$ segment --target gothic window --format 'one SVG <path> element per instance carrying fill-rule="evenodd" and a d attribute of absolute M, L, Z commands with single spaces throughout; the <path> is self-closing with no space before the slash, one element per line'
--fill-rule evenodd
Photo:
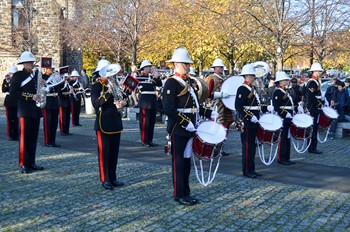
<path fill-rule="evenodd" d="M 12 0 L 12 25 L 17 28 L 20 27 L 24 26 L 25 22 L 24 11 L 24 0 Z"/>

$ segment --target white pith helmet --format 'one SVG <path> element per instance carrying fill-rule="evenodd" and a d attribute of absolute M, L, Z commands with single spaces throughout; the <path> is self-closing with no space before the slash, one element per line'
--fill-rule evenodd
<path fill-rule="evenodd" d="M 8 68 L 8 73 L 12 73 L 13 74 L 17 72 L 18 70 L 16 65 L 13 65 Z"/>
<path fill-rule="evenodd" d="M 275 82 L 281 81 L 284 80 L 290 80 L 291 78 L 283 71 L 279 71 L 277 72 L 276 73 L 276 77 Z"/>
<path fill-rule="evenodd" d="M 248 64 L 247 64 L 243 66 L 241 74 L 239 74 L 240 76 L 249 75 L 256 75 L 255 73 L 254 64 L 252 63 Z"/>
<path fill-rule="evenodd" d="M 75 70 L 73 70 L 71 74 L 71 77 L 79 77 L 80 76 L 78 72 Z"/>
<path fill-rule="evenodd" d="M 190 67 L 190 70 L 188 74 L 193 75 L 195 76 L 196 74 L 193 67 Z"/>
<path fill-rule="evenodd" d="M 313 63 L 311 66 L 310 70 L 308 71 L 324 71 L 324 70 L 321 65 L 320 63 Z"/>
<path fill-rule="evenodd" d="M 143 69 L 144 67 L 151 66 L 153 65 L 149 62 L 151 61 L 145 60 L 143 60 L 141 64 L 139 69 L 141 69 L 139 70 Z"/>
<path fill-rule="evenodd" d="M 108 65 L 104 67 L 99 71 L 99 75 L 102 77 L 109 77 L 115 75 L 123 69 L 121 68 L 120 64 L 111 64 L 109 65 Z"/>
<path fill-rule="evenodd" d="M 218 58 L 216 59 L 215 59 L 211 67 L 211 68 L 218 67 L 225 67 L 225 65 L 222 59 Z"/>
<path fill-rule="evenodd" d="M 175 62 L 180 63 L 184 63 L 193 64 L 193 62 L 190 58 L 189 54 L 187 50 L 183 48 L 179 48 L 174 51 L 174 52 L 171 59 L 166 62 L 170 62 L 174 63 Z"/>
<path fill-rule="evenodd" d="M 18 64 L 21 64 L 29 62 L 35 62 L 36 60 L 35 56 L 30 52 L 28 51 L 24 51 L 21 55 Z"/>
<path fill-rule="evenodd" d="M 102 68 L 106 66 L 111 64 L 109 61 L 103 58 L 100 60 L 99 60 L 96 68 L 94 72 L 100 71 Z"/>

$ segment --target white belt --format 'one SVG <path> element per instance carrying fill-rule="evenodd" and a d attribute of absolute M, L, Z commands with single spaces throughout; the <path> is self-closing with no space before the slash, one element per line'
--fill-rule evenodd
<path fill-rule="evenodd" d="M 316 96 L 317 99 L 322 99 L 322 96 Z"/>
<path fill-rule="evenodd" d="M 181 108 L 177 109 L 178 112 L 185 113 L 196 113 L 197 111 L 197 109 L 195 108 Z"/>
<path fill-rule="evenodd" d="M 142 91 L 141 94 L 156 94 L 156 91 Z"/>
<path fill-rule="evenodd" d="M 244 106 L 245 109 L 252 110 L 260 110 L 260 106 Z"/>
<path fill-rule="evenodd" d="M 49 93 L 45 96 L 52 96 L 54 97 L 58 96 L 58 93 Z"/>
<path fill-rule="evenodd" d="M 280 109 L 294 110 L 293 109 L 293 107 L 291 106 L 281 106 Z"/>

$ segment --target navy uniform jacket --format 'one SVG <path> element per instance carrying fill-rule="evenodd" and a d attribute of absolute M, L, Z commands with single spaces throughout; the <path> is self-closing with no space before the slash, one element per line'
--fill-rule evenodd
<path fill-rule="evenodd" d="M 51 87 L 46 98 L 46 104 L 45 108 L 49 110 L 55 110 L 59 109 L 58 98 L 59 85 L 58 86 Z M 43 74 L 42 77 L 46 82 L 50 76 Z M 53 96 L 48 96 L 50 95 L 55 95 Z"/>
<path fill-rule="evenodd" d="M 313 77 L 312 79 L 311 77 L 307 83 L 306 90 L 306 107 L 309 111 L 312 116 L 317 116 L 319 112 L 319 110 L 322 106 L 321 97 L 320 85 L 318 81 L 318 80 Z"/>
<path fill-rule="evenodd" d="M 113 134 L 120 133 L 123 129 L 122 120 L 122 116 L 116 107 L 114 103 L 114 98 L 112 94 L 108 93 L 108 87 L 100 81 L 98 81 L 93 84 L 91 91 L 91 97 L 92 103 L 96 111 L 96 118 L 94 128 L 94 130 L 101 130 L 102 133 L 107 134 Z"/>
<path fill-rule="evenodd" d="M 148 109 L 156 109 L 157 103 L 157 97 L 155 93 L 153 94 L 142 94 L 142 92 L 147 91 L 155 92 L 157 86 L 160 87 L 162 86 L 162 83 L 160 78 L 153 78 L 152 77 L 151 82 L 140 82 L 138 86 L 139 92 L 139 108 Z M 147 76 L 143 76 L 141 77 L 148 78 L 148 76 Z"/>
<path fill-rule="evenodd" d="M 37 76 L 38 72 L 36 72 L 34 76 L 28 83 L 21 87 L 21 83 L 29 77 L 31 73 L 29 73 L 24 69 L 21 71 L 19 71 L 14 74 L 12 78 L 10 89 L 10 94 L 14 94 L 14 95 L 18 96 L 18 117 L 31 118 L 38 118 L 42 116 L 42 113 L 41 108 L 36 106 L 36 101 L 33 100 L 33 94 L 34 96 L 37 92 Z"/>
<path fill-rule="evenodd" d="M 72 101 L 76 101 L 81 100 L 82 94 L 82 93 L 77 94 L 76 93 L 82 90 L 82 86 L 80 84 L 77 80 L 73 81 L 74 80 L 70 81 L 69 80 L 69 85 L 74 88 L 74 92 L 76 95 L 75 94 L 75 98 L 73 94 L 70 95 L 71 102 Z"/>
<path fill-rule="evenodd" d="M 60 85 L 58 85 L 59 105 L 63 107 L 64 108 L 69 108 L 71 107 L 70 98 L 70 89 L 68 83 L 65 82 Z"/>
<path fill-rule="evenodd" d="M 256 108 L 260 107 L 259 106 L 258 100 L 255 95 L 254 92 L 256 92 L 253 88 L 250 90 L 246 87 L 247 83 L 244 84 L 238 88 L 236 97 L 235 106 L 236 110 L 239 112 L 240 118 L 243 122 L 244 123 L 244 127 L 249 128 L 253 128 L 257 129 L 258 127 L 258 123 L 255 123 L 251 122 L 251 117 L 256 116 L 258 120 L 259 118 L 259 112 L 261 111 L 251 108 L 252 109 L 247 109 L 243 106 L 250 106 Z"/>
<path fill-rule="evenodd" d="M 293 117 L 293 109 L 283 109 L 283 107 L 291 107 L 292 105 L 291 97 L 287 97 L 290 96 L 287 91 L 289 90 L 282 90 L 281 88 L 277 88 L 274 92 L 273 97 L 273 101 L 274 111 L 278 113 L 278 115 L 288 122 L 291 122 L 292 119 L 288 118 L 286 118 L 287 113 L 290 113 Z"/>
<path fill-rule="evenodd" d="M 163 105 L 164 113 L 168 116 L 167 131 L 170 134 L 175 133 L 173 134 L 188 137 L 193 136 L 193 132 L 190 132 L 185 129 L 190 121 L 196 126 L 196 113 L 181 113 L 176 109 L 191 108 L 196 108 L 196 104 L 187 88 L 185 87 L 179 82 L 175 78 L 169 77 L 165 83 L 163 90 Z M 200 105 L 199 114 L 208 118 L 210 118 L 212 111 L 204 108 Z M 190 82 L 191 87 L 193 82 L 191 78 L 187 78 L 186 83 Z"/>
<path fill-rule="evenodd" d="M 7 94 L 4 101 L 4 106 L 13 107 L 17 107 L 18 105 L 18 99 L 17 95 L 11 94 Z M 10 83 L 5 80 L 4 79 L 2 86 L 2 91 L 3 93 L 10 92 L 10 90 L 11 80 Z"/>

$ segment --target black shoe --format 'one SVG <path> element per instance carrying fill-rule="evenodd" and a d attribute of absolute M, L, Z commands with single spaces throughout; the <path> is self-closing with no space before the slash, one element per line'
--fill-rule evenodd
<path fill-rule="evenodd" d="M 50 146 L 55 147 L 60 147 L 62 145 L 60 145 L 56 143 L 55 143 Z"/>
<path fill-rule="evenodd" d="M 150 144 L 146 143 L 143 143 L 142 141 L 142 146 L 149 147 L 150 147 Z"/>
<path fill-rule="evenodd" d="M 285 161 L 287 162 L 291 165 L 296 164 L 296 162 L 289 160 Z"/>
<path fill-rule="evenodd" d="M 62 136 L 68 136 L 72 135 L 72 133 L 61 133 Z"/>
<path fill-rule="evenodd" d="M 40 166 L 38 166 L 35 164 L 33 164 L 30 168 L 31 170 L 38 171 L 44 170 L 44 168 Z"/>
<path fill-rule="evenodd" d="M 72 126 L 83 126 L 80 124 L 75 124 Z"/>
<path fill-rule="evenodd" d="M 102 185 L 106 190 L 113 190 L 113 185 L 112 187 L 111 183 L 107 182 L 103 182 Z"/>
<path fill-rule="evenodd" d="M 307 152 L 317 154 L 322 154 L 322 151 L 320 151 L 316 149 L 317 150 L 310 150 Z"/>
<path fill-rule="evenodd" d="M 120 187 L 125 185 L 123 182 L 119 181 L 111 181 L 111 183 L 110 184 L 114 187 Z"/>
<path fill-rule="evenodd" d="M 148 142 L 149 146 L 157 146 L 159 145 L 152 142 Z"/>
<path fill-rule="evenodd" d="M 224 151 L 222 151 L 221 154 L 223 156 L 229 156 L 231 154 Z"/>
<path fill-rule="evenodd" d="M 279 164 L 285 165 L 289 165 L 291 164 L 287 161 L 278 161 Z"/>
<path fill-rule="evenodd" d="M 258 177 L 263 175 L 259 173 L 254 171 L 253 174 L 257 176 Z"/>
<path fill-rule="evenodd" d="M 9 141 L 16 141 L 20 140 L 16 137 L 14 138 L 9 138 Z"/>
<path fill-rule="evenodd" d="M 248 177 L 251 178 L 256 178 L 257 176 L 253 173 L 247 172 L 249 173 L 244 173 L 243 175 Z"/>
<path fill-rule="evenodd" d="M 181 198 L 175 198 L 175 201 L 179 202 L 180 205 L 184 205 L 189 206 L 195 204 L 193 203 L 192 203 L 191 199 L 190 199 L 187 197 L 183 197 Z"/>
<path fill-rule="evenodd" d="M 24 166 L 20 167 L 20 172 L 23 173 L 31 173 L 31 170 L 28 168 Z"/>
<path fill-rule="evenodd" d="M 196 204 L 200 203 L 199 202 L 199 200 L 191 196 L 186 197 L 190 200 L 193 205 Z"/>

